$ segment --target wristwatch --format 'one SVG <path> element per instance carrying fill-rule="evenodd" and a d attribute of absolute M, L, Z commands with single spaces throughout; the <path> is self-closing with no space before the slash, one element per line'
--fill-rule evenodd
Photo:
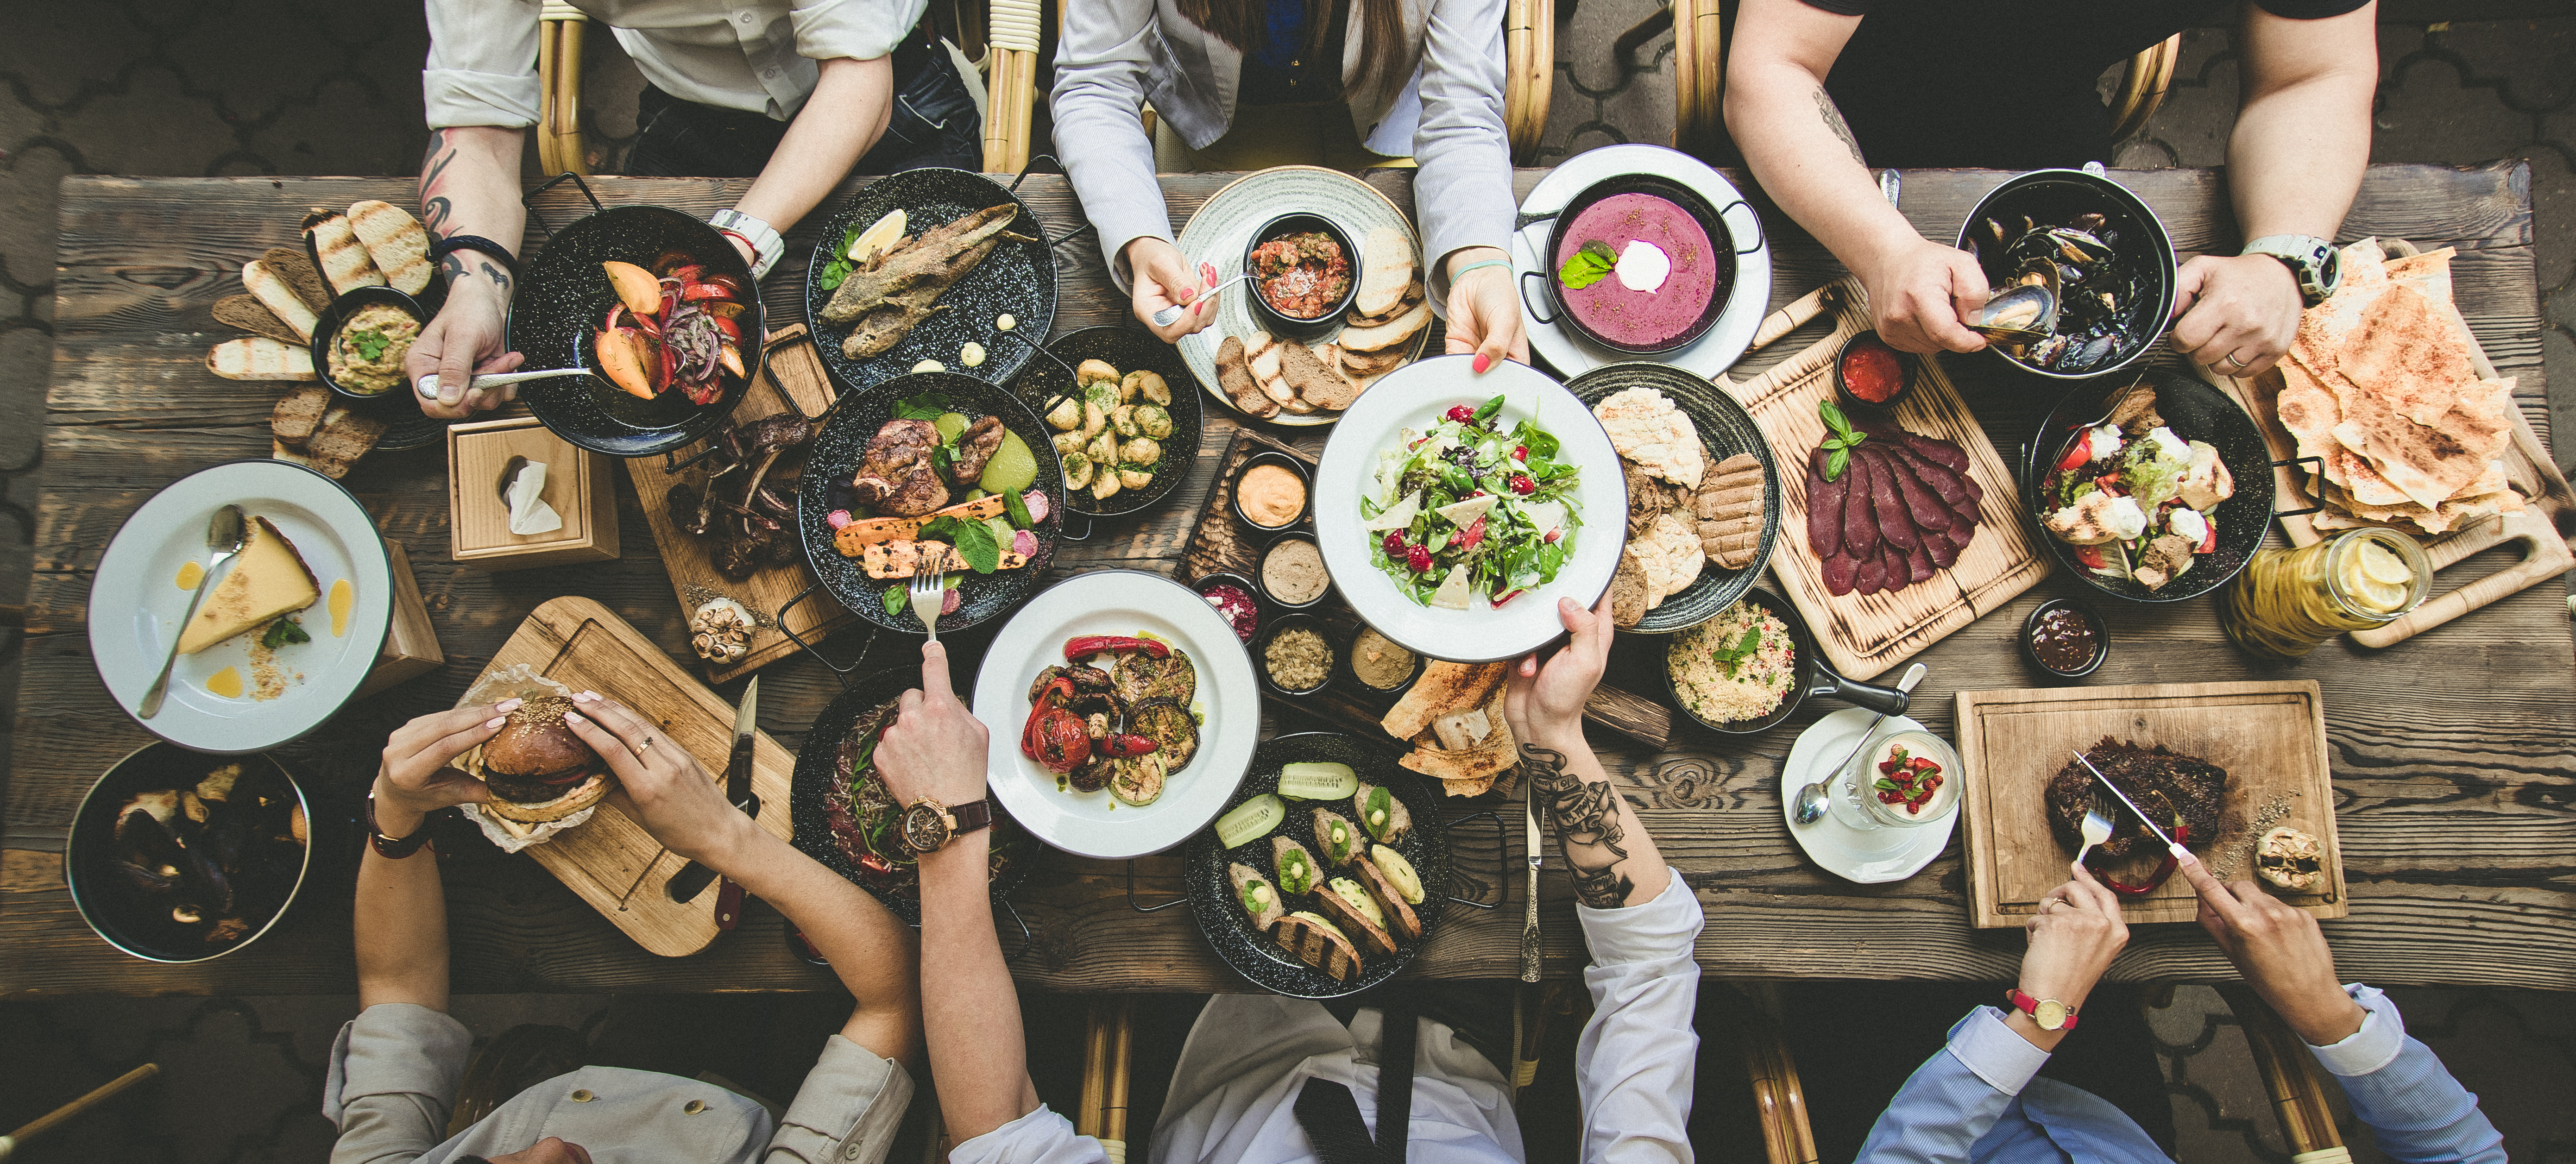
<path fill-rule="evenodd" d="M 2075 1009 L 2056 999 L 2037 999 L 2016 988 L 2007 991 L 2006 999 L 2011 1006 L 2030 1016 L 2035 1024 L 2045 1030 L 2072 1030 L 2078 1023 Z"/>
<path fill-rule="evenodd" d="M 992 810 L 990 800 L 978 800 L 951 808 L 925 796 L 909 806 L 899 822 L 904 846 L 916 856 L 934 852 L 943 847 L 957 835 L 982 829 L 991 824 Z"/>
<path fill-rule="evenodd" d="M 412 834 L 402 838 L 392 838 L 384 834 L 377 825 L 375 792 L 371 789 L 365 803 L 365 816 L 370 844 L 378 854 L 388 859 L 404 859 L 419 851 L 430 839 L 429 821 L 426 815 Z"/>
<path fill-rule="evenodd" d="M 2311 236 L 2271 235 L 2248 241 L 2241 254 L 2261 254 L 2275 258 L 2289 267 L 2297 278 L 2304 305 L 2314 307 L 2330 298 L 2341 285 L 2340 254 L 2329 240 Z"/>
<path fill-rule="evenodd" d="M 752 276 L 756 280 L 764 277 L 783 256 L 783 241 L 770 224 L 764 220 L 727 208 L 712 215 L 709 221 L 718 231 L 739 238 L 753 250 Z"/>

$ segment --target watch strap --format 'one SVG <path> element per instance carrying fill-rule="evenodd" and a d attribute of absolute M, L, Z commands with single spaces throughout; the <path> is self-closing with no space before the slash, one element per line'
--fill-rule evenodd
<path fill-rule="evenodd" d="M 2339 258 L 2331 240 L 2316 237 L 2284 234 L 2263 236 L 2248 241 L 2240 253 L 2248 255 L 2259 254 L 2274 258 L 2290 268 L 2297 280 L 2304 304 L 2312 308 L 2330 298 L 2339 284 L 2340 278 L 2329 279 L 2328 272 Z"/>
<path fill-rule="evenodd" d="M 377 824 L 375 795 L 371 790 L 365 802 L 365 814 L 369 843 L 378 854 L 389 859 L 399 860 L 409 857 L 421 849 L 430 838 L 429 820 L 425 815 L 417 829 L 407 837 L 391 838 L 384 834 Z"/>
<path fill-rule="evenodd" d="M 993 821 L 992 801 L 988 798 L 953 806 L 948 810 L 955 825 L 951 836 L 971 832 L 988 827 Z"/>
<path fill-rule="evenodd" d="M 2034 997 L 2016 988 L 2007 990 L 2006 1001 L 2010 1006 L 2037 1021 L 2037 1011 L 2042 1000 Z M 2078 1019 L 2077 1010 L 2060 1002 L 2059 1006 L 2064 1008 L 2064 1018 L 2057 1030 L 2070 1031 L 2076 1027 Z"/>
<path fill-rule="evenodd" d="M 459 250 L 472 250 L 498 260 L 515 282 L 520 272 L 518 259 L 509 249 L 494 241 L 477 236 L 458 234 L 436 240 L 431 247 L 431 261 L 436 262 Z"/>
<path fill-rule="evenodd" d="M 733 209 L 725 209 L 712 214 L 709 221 L 718 231 L 741 239 L 754 253 L 752 274 L 755 281 L 765 277 L 784 255 L 783 241 L 776 230 L 766 221 Z"/>

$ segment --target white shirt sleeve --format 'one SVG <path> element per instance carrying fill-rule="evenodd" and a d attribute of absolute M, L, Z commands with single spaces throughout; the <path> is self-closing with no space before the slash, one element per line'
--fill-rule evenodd
<path fill-rule="evenodd" d="M 1677 870 L 1664 891 L 1651 901 L 1616 909 L 1576 908 L 1594 961 L 1584 975 L 1597 1010 L 1581 1035 L 1575 1057 L 1583 1124 L 1583 1159 L 1589 1164 L 1636 1164 L 1693 1159 L 1686 1133 L 1698 1043 L 1693 1023 L 1700 970 L 1694 959 L 1694 945 L 1705 921 L 1701 906 Z"/>
<path fill-rule="evenodd" d="M 903 1067 L 836 1033 L 827 1038 L 825 1046 L 777 1128 L 762 1159 L 769 1164 L 841 1164 L 849 1158 L 883 1158 L 914 1092 L 911 1078 Z"/>
<path fill-rule="evenodd" d="M 929 0 L 797 0 L 791 13 L 798 55 L 817 60 L 844 58 L 866 60 L 888 55 L 921 19 Z"/>
<path fill-rule="evenodd" d="M 431 42 L 422 78 L 427 126 L 433 129 L 461 126 L 529 127 L 539 116 L 541 89 L 536 67 L 540 6 L 537 0 L 427 0 L 426 15 Z"/>
<path fill-rule="evenodd" d="M 1042 1103 L 1032 1112 L 953 1148 L 948 1158 L 951 1164 L 1108 1164 L 1109 1157 L 1098 1139 L 1078 1135 L 1071 1122 Z"/>
<path fill-rule="evenodd" d="M 327 1070 L 321 1113 L 341 1130 L 330 1157 L 337 1164 L 408 1161 L 442 1142 L 473 1040 L 464 1027 L 444 1012 L 409 1003 L 384 1003 L 368 1007 L 339 1031 Z"/>

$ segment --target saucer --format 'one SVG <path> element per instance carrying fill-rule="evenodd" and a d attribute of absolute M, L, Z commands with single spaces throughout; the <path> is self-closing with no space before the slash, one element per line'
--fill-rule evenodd
<path fill-rule="evenodd" d="M 1916 828 L 1853 829 L 1830 812 L 1811 824 L 1801 825 L 1790 819 L 1796 791 L 1850 754 L 1874 713 L 1862 708 L 1845 708 L 1824 716 L 1797 739 L 1781 769 L 1780 800 L 1790 834 L 1820 868 L 1863 885 L 1899 881 L 1918 873 L 1946 848 L 1957 822 L 1957 801 L 1946 817 Z M 1910 717 L 1896 716 L 1882 721 L 1872 736 L 1881 737 L 1909 730 L 1928 730 Z"/>

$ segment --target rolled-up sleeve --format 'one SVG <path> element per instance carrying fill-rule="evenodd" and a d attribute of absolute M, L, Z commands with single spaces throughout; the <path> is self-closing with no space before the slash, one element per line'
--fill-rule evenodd
<path fill-rule="evenodd" d="M 791 18 L 799 56 L 817 60 L 848 58 L 865 60 L 888 55 L 920 20 L 929 0 L 803 0 L 793 6 Z"/>
<path fill-rule="evenodd" d="M 459 1022 L 439 1011 L 413 1004 L 387 1003 L 369 1007 L 343 1027 L 336 1038 L 326 1076 L 321 1113 L 341 1130 L 331 1157 L 333 1164 L 369 1164 L 408 1161 L 442 1142 L 471 1046 L 471 1036 Z"/>
<path fill-rule="evenodd" d="M 2372 1130 L 2375 1145 L 2391 1158 L 2403 1161 L 2462 1161 L 2474 1164 L 2503 1164 L 2506 1158 L 2500 1134 L 2479 1108 L 2476 1096 L 2464 1089 L 2427 1045 L 2408 1036 L 2398 1007 L 2376 988 L 2348 983 L 2345 991 L 2366 1011 L 2362 1028 L 2338 1043 L 2310 1048 L 2319 1062 L 2342 1084 L 2355 1116 Z"/>
<path fill-rule="evenodd" d="M 1877 1119 L 1857 1158 L 1864 1164 L 1900 1164 L 1964 1160 L 2048 1060 L 2048 1055 L 2007 1026 L 2001 1010 L 1979 1006 L 1951 1029 L 1947 1045 L 1915 1071 Z"/>
<path fill-rule="evenodd" d="M 1503 26 L 1505 0 L 1436 0 L 1431 9 L 1420 84 L 1422 117 L 1416 133 L 1415 156 L 1420 168 L 1416 188 L 1416 204 L 1422 227 L 1424 258 L 1431 268 L 1430 299 L 1436 306 L 1447 303 L 1446 257 L 1471 245 L 1507 248 L 1516 210 L 1508 145 L 1503 119 L 1505 84 Z"/>
<path fill-rule="evenodd" d="M 956 1146 L 948 1157 L 950 1164 L 1108 1164 L 1109 1156 L 1099 1140 L 1079 1135 L 1068 1119 L 1044 1105 L 1013 1121 Z"/>
<path fill-rule="evenodd" d="M 1067 9 L 1059 40 L 1050 104 L 1058 150 L 1086 215 L 1096 230 L 1114 285 L 1126 293 L 1133 284 L 1121 256 L 1126 245 L 1141 236 L 1172 240 L 1169 215 L 1154 169 L 1153 147 L 1141 120 L 1153 58 L 1148 38 L 1156 36 L 1154 0 L 1082 0 Z"/>
<path fill-rule="evenodd" d="M 536 68 L 540 6 L 537 0 L 429 0 L 425 8 L 431 41 L 423 76 L 426 122 L 431 129 L 461 126 L 528 127 L 538 119 L 541 88 Z"/>
<path fill-rule="evenodd" d="M 1584 1127 L 1583 1159 L 1594 1164 L 1613 1162 L 1686 1161 L 1692 1158 L 1687 1133 L 1698 1043 L 1693 1026 L 1700 972 L 1692 953 L 1705 919 L 1700 904 L 1677 870 L 1664 890 L 1650 901 L 1618 909 L 1576 908 L 1594 962 L 1584 973 L 1596 1010 L 1577 1043 L 1576 1070 Z"/>
<path fill-rule="evenodd" d="M 913 1082 L 903 1067 L 836 1033 L 828 1038 L 823 1051 L 784 1116 L 766 1151 L 765 1164 L 847 1164 L 851 1161 L 882 1161 L 913 1095 Z"/>

